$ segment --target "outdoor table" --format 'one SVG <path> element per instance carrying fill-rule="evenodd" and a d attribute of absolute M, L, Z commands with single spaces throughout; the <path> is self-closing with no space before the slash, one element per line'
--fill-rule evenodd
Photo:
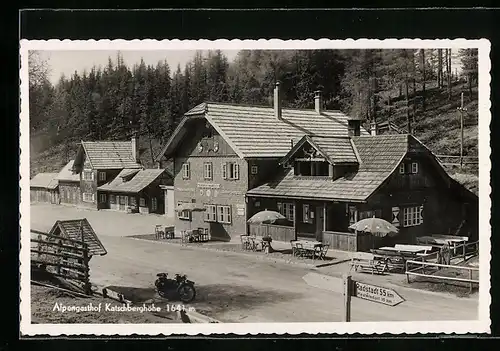
<path fill-rule="evenodd" d="M 301 240 L 297 240 L 292 242 L 292 250 L 296 256 L 298 253 L 300 256 L 300 250 L 297 250 L 297 243 L 301 249 L 305 251 L 307 256 L 311 255 L 313 260 L 314 260 L 316 255 L 317 249 L 322 247 L 323 245 L 324 244 L 318 241 Z M 293 249 L 294 245 L 296 249 L 294 251 Z"/>

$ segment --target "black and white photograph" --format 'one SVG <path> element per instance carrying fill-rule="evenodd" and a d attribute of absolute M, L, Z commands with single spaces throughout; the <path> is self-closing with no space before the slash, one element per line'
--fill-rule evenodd
<path fill-rule="evenodd" d="M 490 189 L 490 79 L 489 42 L 485 40 L 404 40 L 382 41 L 221 41 L 187 42 L 67 41 L 21 41 L 21 301 L 21 332 L 28 335 L 137 334 L 345 333 L 482 332 L 489 331 Z"/>

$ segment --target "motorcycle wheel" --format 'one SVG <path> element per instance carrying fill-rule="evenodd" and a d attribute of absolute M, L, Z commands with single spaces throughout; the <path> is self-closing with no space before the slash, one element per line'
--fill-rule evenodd
<path fill-rule="evenodd" d="M 196 292 L 194 287 L 191 285 L 187 284 L 183 284 L 178 288 L 178 292 L 180 300 L 185 303 L 188 303 L 194 300 L 196 296 Z"/>

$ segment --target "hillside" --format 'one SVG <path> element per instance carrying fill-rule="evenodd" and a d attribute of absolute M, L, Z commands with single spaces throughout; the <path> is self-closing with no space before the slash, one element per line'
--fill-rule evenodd
<path fill-rule="evenodd" d="M 435 88 L 427 89 L 426 96 L 426 110 L 423 110 L 421 104 L 417 106 L 415 117 L 412 121 L 412 128 L 416 137 L 421 141 L 436 155 L 460 156 L 460 114 L 457 109 L 461 103 L 461 92 L 464 91 L 464 107 L 468 110 L 464 115 L 464 147 L 463 156 L 478 157 L 478 103 L 477 88 L 473 89 L 473 97 L 469 98 L 465 84 L 457 81 L 452 89 L 452 99 L 448 101 L 447 91 Z M 478 170 L 476 165 L 465 165 L 462 170 L 457 166 L 445 167 L 449 174 L 456 180 L 463 184 L 470 190 L 477 194 L 478 182 Z M 390 116 L 380 116 L 380 122 L 388 120 L 405 130 L 407 126 L 406 107 L 405 99 L 393 103 L 393 110 Z"/>

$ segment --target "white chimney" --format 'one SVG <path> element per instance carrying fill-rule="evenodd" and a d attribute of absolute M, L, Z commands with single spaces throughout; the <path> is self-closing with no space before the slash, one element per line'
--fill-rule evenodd
<path fill-rule="evenodd" d="M 315 111 L 319 114 L 323 113 L 322 112 L 323 105 L 322 96 L 322 91 L 320 90 L 316 90 L 315 93 Z"/>
<path fill-rule="evenodd" d="M 134 133 L 131 139 L 132 157 L 134 161 L 138 162 L 138 156 L 137 147 L 136 134 Z"/>
<path fill-rule="evenodd" d="M 372 136 L 373 136 L 377 135 L 377 131 L 378 127 L 376 122 L 374 121 L 373 120 L 370 124 L 370 132 Z"/>
<path fill-rule="evenodd" d="M 280 120 L 282 119 L 282 115 L 281 98 L 280 86 L 280 82 L 276 82 L 276 85 L 274 91 L 274 114 L 276 119 Z"/>

